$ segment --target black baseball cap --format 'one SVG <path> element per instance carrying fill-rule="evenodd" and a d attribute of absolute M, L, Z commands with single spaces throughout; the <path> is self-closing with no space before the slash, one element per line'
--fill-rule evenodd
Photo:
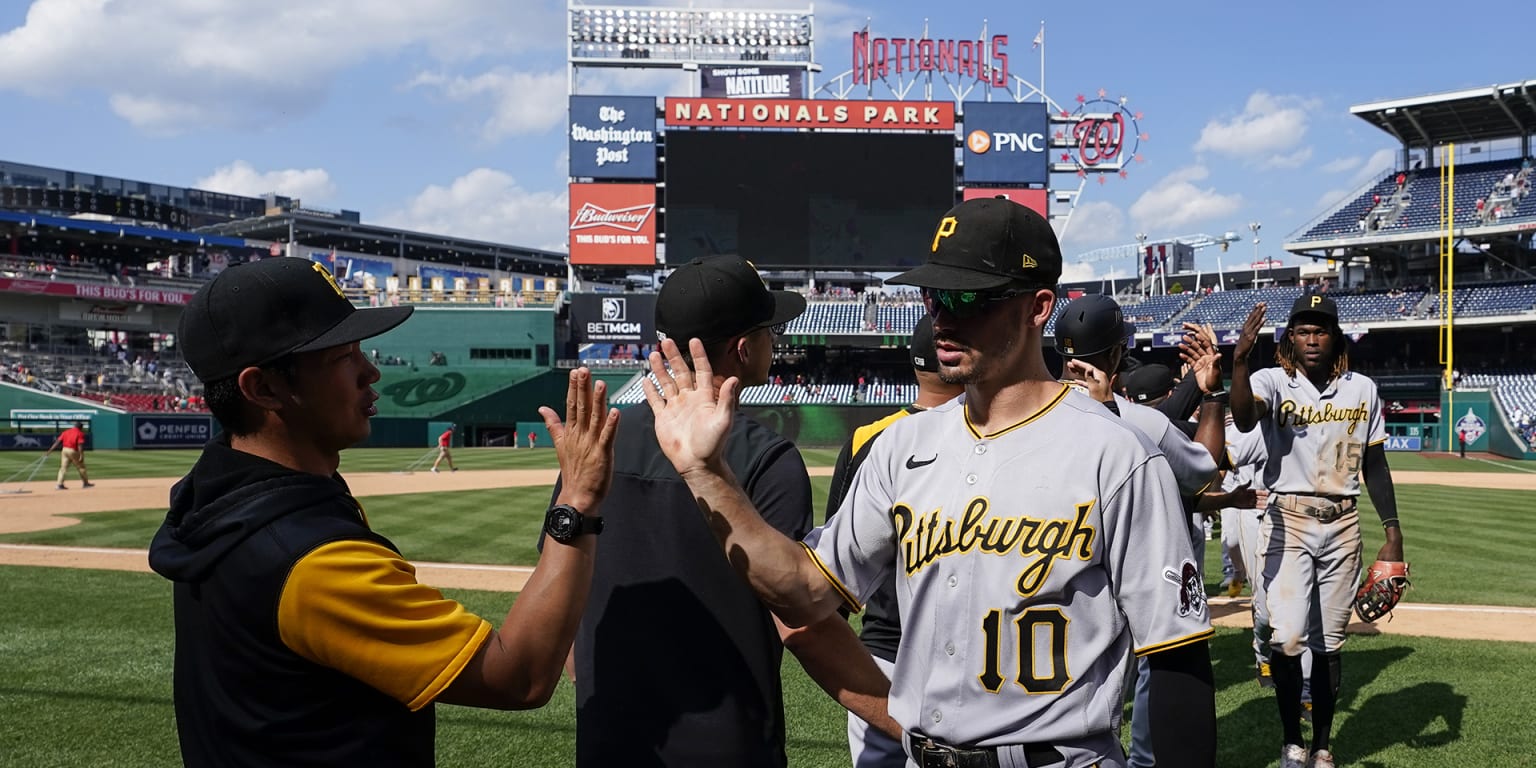
<path fill-rule="evenodd" d="M 656 301 L 655 319 L 658 341 L 670 338 L 684 347 L 692 337 L 711 343 L 759 329 L 790 322 L 802 314 L 807 306 L 804 295 L 789 291 L 771 291 L 753 265 L 739 256 L 718 256 L 705 259 L 696 259 L 674 271 L 663 284 Z"/>
<path fill-rule="evenodd" d="M 1339 320 L 1338 308 L 1335 302 L 1324 294 L 1316 293 L 1304 293 L 1294 301 L 1288 321 L 1287 327 L 1294 326 L 1299 319 L 1311 316 L 1315 319 L 1324 320 L 1333 326 L 1338 326 Z"/>
<path fill-rule="evenodd" d="M 933 317 L 925 314 L 917 323 L 912 333 L 909 346 L 911 364 L 915 370 L 930 372 L 937 372 L 939 368 L 936 352 L 933 329 Z"/>
<path fill-rule="evenodd" d="M 912 285 L 926 288 L 975 291 L 1002 288 L 1019 282 L 1055 287 L 1061 275 L 1062 257 L 1056 234 L 1046 219 L 1033 210 L 1002 197 L 970 199 L 953 208 L 942 217 L 929 244 L 930 251 L 925 264 L 886 280 L 888 284 Z"/>
<path fill-rule="evenodd" d="M 1154 363 L 1140 365 L 1120 374 L 1120 381 L 1125 390 L 1126 397 L 1133 402 L 1142 403 L 1167 395 L 1175 385 L 1173 372 L 1167 365 Z"/>
<path fill-rule="evenodd" d="M 179 321 L 178 344 L 193 373 L 205 384 L 227 378 L 248 367 L 263 365 L 293 353 L 324 349 L 380 335 L 404 322 L 412 313 L 413 307 L 355 309 L 333 277 L 321 264 L 297 257 L 275 257 L 229 267 L 199 289 L 186 306 Z"/>

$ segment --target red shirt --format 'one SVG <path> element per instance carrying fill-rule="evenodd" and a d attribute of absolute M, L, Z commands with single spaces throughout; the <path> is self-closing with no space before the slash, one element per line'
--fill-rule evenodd
<path fill-rule="evenodd" d="M 439 438 L 439 445 L 443 447 L 447 447 L 451 445 L 452 430 L 450 429 L 441 434 Z"/>
<path fill-rule="evenodd" d="M 61 434 L 59 438 L 63 447 L 67 449 L 77 450 L 82 447 L 86 439 L 85 433 L 79 428 L 71 427 Z"/>

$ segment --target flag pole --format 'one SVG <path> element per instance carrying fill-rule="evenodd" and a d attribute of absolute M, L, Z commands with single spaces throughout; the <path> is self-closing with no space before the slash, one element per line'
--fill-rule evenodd
<path fill-rule="evenodd" d="M 1043 101 L 1049 104 L 1049 98 L 1045 89 L 1045 41 L 1044 37 L 1045 27 L 1045 21 L 1042 19 L 1039 33 L 1037 36 L 1040 59 L 1040 77 L 1039 87 Z"/>

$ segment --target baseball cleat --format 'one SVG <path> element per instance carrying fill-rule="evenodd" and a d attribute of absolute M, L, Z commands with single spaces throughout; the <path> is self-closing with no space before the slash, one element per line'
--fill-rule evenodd
<path fill-rule="evenodd" d="M 1312 754 L 1308 768 L 1335 768 L 1335 761 L 1333 756 L 1329 750 L 1318 750 Z"/>
<path fill-rule="evenodd" d="M 439 469 L 434 467 L 435 468 L 431 468 L 431 472 L 434 473 L 439 473 Z"/>
<path fill-rule="evenodd" d="M 86 482 L 82 484 L 82 488 L 89 488 L 94 487 L 93 483 Z"/>
<path fill-rule="evenodd" d="M 1240 579 L 1233 579 L 1227 586 L 1227 596 L 1233 598 L 1240 596 L 1245 586 L 1244 580 Z"/>
<path fill-rule="evenodd" d="M 1281 759 L 1279 764 L 1280 768 L 1307 768 L 1308 757 L 1307 750 L 1300 745 L 1288 744 L 1283 747 Z"/>
<path fill-rule="evenodd" d="M 67 486 L 62 483 L 57 484 L 57 489 L 62 490 L 67 490 Z"/>
<path fill-rule="evenodd" d="M 1307 701 L 1302 703 L 1302 711 L 1301 716 L 1303 721 L 1310 723 L 1313 719 L 1313 702 Z"/>

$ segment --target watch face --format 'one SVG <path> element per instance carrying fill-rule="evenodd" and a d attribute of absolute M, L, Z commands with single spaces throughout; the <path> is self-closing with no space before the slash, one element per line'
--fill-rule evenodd
<path fill-rule="evenodd" d="M 549 535 L 562 543 L 570 541 L 576 536 L 580 521 L 576 512 L 568 507 L 558 506 L 550 510 L 546 523 L 546 530 Z"/>

